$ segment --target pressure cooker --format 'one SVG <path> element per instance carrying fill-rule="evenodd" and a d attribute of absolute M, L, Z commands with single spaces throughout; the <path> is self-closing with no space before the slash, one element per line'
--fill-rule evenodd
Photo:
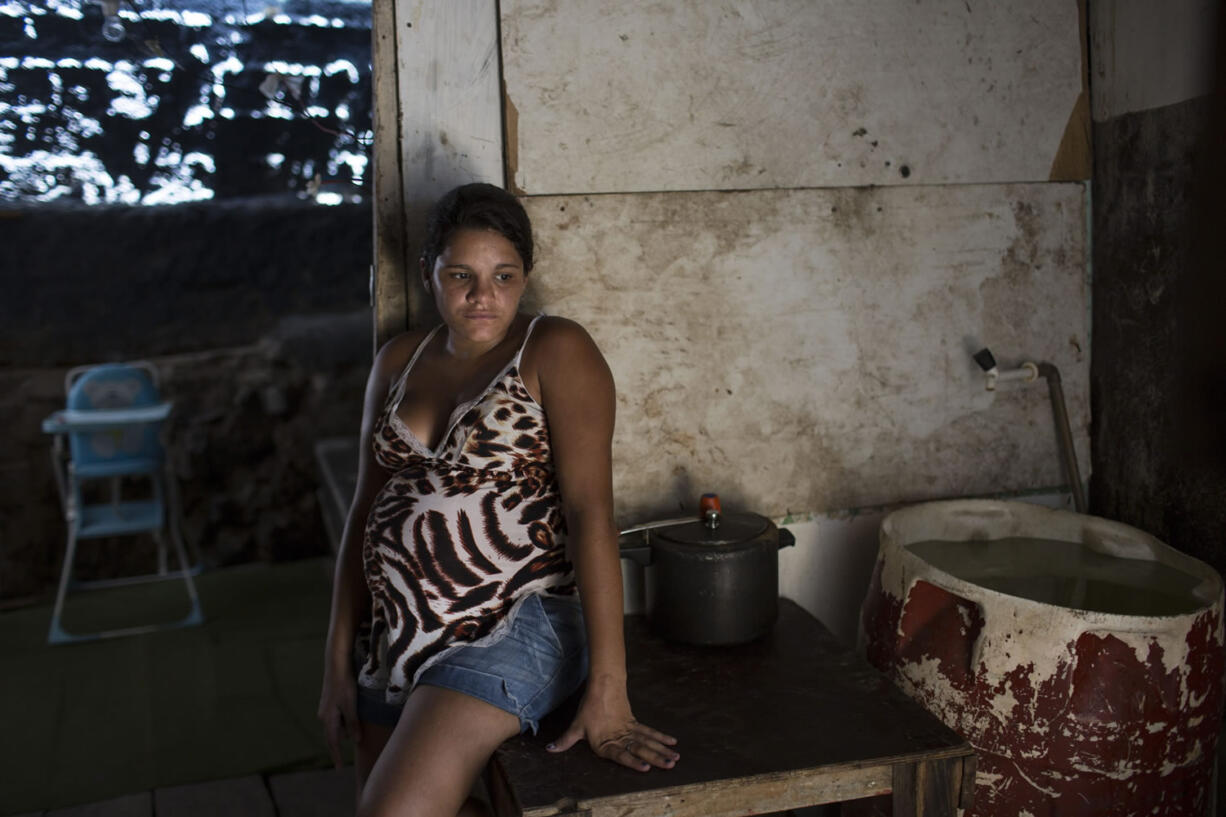
<path fill-rule="evenodd" d="M 703 494 L 699 516 L 661 520 L 631 527 L 619 533 L 620 555 L 645 566 L 646 614 L 655 631 L 670 640 L 701 645 L 727 645 L 743 643 L 762 637 L 772 628 L 778 613 L 778 550 L 796 543 L 793 535 L 764 516 L 746 512 L 724 513 L 716 494 Z"/>

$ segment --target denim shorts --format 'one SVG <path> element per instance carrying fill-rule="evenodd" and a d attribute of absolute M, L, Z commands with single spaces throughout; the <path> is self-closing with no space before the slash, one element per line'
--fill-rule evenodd
<path fill-rule="evenodd" d="M 588 655 L 583 613 L 577 597 L 556 597 L 531 594 L 521 602 L 514 620 L 501 638 L 488 646 L 463 646 L 453 649 L 421 673 L 416 684 L 436 686 L 460 692 L 484 701 L 518 717 L 521 731 L 537 732 L 540 720 L 577 690 L 588 674 Z M 386 702 L 382 690 L 358 686 L 357 713 L 360 721 L 393 727 L 399 718 L 403 706 Z"/>

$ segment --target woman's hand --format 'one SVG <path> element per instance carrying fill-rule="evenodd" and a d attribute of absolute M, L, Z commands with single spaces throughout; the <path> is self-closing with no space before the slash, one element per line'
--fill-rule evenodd
<path fill-rule="evenodd" d="M 356 745 L 361 740 L 360 727 L 356 712 L 356 683 L 352 669 L 346 663 L 341 666 L 331 664 L 325 669 L 321 696 L 317 715 L 323 723 L 331 757 L 336 768 L 341 768 L 343 764 L 341 745 L 342 738 L 346 736 Z"/>
<path fill-rule="evenodd" d="M 551 752 L 564 752 L 580 740 L 586 740 L 597 755 L 639 771 L 647 771 L 653 766 L 666 769 L 673 767 L 680 755 L 671 748 L 677 742 L 675 738 L 635 721 L 622 683 L 620 691 L 614 683 L 602 690 L 590 685 L 570 726 L 555 742 L 548 745 L 547 750 Z"/>

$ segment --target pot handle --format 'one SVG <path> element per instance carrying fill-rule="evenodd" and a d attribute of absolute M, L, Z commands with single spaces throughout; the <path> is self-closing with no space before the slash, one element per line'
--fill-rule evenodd
<path fill-rule="evenodd" d="M 640 537 L 635 537 L 637 544 L 630 541 L 629 535 L 640 531 L 640 528 L 633 528 L 619 533 L 619 554 L 621 558 L 631 560 L 642 566 L 649 566 L 652 561 L 652 549 L 649 538 L 649 534 L 644 531 Z"/>
<path fill-rule="evenodd" d="M 643 566 L 649 566 L 652 561 L 652 549 L 649 538 L 651 530 L 693 521 L 693 517 L 680 517 L 641 524 L 630 527 L 619 532 L 619 553 L 621 558 L 630 559 Z M 626 540 L 634 534 L 641 534 L 637 544 L 632 544 Z"/>
<path fill-rule="evenodd" d="M 630 534 L 646 531 L 662 527 L 671 526 L 695 521 L 695 516 L 688 516 L 654 521 L 633 526 L 620 531 L 619 538 L 624 537 Z"/>
<path fill-rule="evenodd" d="M 780 527 L 778 530 L 779 548 L 794 546 L 796 543 L 795 535 L 788 529 Z"/>

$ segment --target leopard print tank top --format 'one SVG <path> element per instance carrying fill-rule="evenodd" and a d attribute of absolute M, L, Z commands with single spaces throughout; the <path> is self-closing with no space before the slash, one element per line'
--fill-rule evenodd
<path fill-rule="evenodd" d="M 371 619 L 358 637 L 359 684 L 384 691 L 387 702 L 402 703 L 420 672 L 450 646 L 495 639 L 520 600 L 533 593 L 574 594 L 574 572 L 564 553 L 564 520 L 544 411 L 526 389 L 519 375 L 520 360 L 538 317 L 534 318 L 516 355 L 475 400 L 457 407 L 442 441 L 433 452 L 417 439 L 397 414 L 407 376 L 438 328 L 426 336 L 391 389 L 373 431 L 373 452 L 378 464 L 393 473 L 372 504 L 365 532 L 362 562 L 372 601 Z"/>

